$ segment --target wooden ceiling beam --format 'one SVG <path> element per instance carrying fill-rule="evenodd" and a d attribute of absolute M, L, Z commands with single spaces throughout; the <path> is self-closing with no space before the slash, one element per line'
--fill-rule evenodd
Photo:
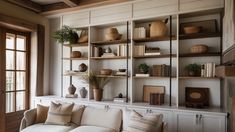
<path fill-rule="evenodd" d="M 4 0 L 4 1 L 17 5 L 33 11 L 38 13 L 41 12 L 42 12 L 42 8 L 41 5 L 36 3 L 29 0 Z"/>
<path fill-rule="evenodd" d="M 78 0 L 60 0 L 69 6 L 71 7 L 75 7 L 78 6 Z"/>

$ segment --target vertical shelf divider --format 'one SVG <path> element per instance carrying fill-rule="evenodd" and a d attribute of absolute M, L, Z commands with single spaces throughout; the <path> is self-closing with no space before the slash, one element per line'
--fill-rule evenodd
<path fill-rule="evenodd" d="M 128 71 L 129 69 L 128 68 L 129 64 L 128 66 L 129 61 L 128 63 L 129 53 L 129 46 L 128 48 L 129 44 L 129 21 L 127 21 L 126 25 L 127 23 L 127 28 L 126 26 L 127 30 L 127 37 L 126 46 L 127 44 L 126 49 L 126 54 L 127 52 L 126 59 L 126 66 L 127 70 L 126 81 L 126 103 L 128 103 L 128 93 L 129 95 L 128 91 L 129 93 L 128 86 Z"/>
<path fill-rule="evenodd" d="M 170 74 L 170 79 L 169 90 L 170 88 L 169 93 L 170 93 L 169 100 L 169 106 L 172 106 L 172 99 L 171 101 L 172 97 L 171 98 L 172 94 L 172 17 L 170 14 L 170 72 L 169 70 Z"/>

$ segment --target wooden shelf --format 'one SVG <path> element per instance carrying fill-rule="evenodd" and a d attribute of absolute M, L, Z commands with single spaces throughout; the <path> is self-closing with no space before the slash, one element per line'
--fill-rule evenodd
<path fill-rule="evenodd" d="M 154 55 L 140 56 L 134 56 L 132 57 L 138 59 L 145 58 L 170 58 L 170 54 L 163 54 L 161 55 Z M 172 57 L 176 57 L 176 54 L 172 54 Z"/>
<path fill-rule="evenodd" d="M 144 42 L 148 42 L 161 41 L 169 41 L 170 39 L 170 37 L 169 36 L 165 36 L 163 37 L 155 37 L 141 38 L 134 38 L 133 41 L 137 43 Z M 176 37 L 174 36 L 173 35 L 172 40 L 176 40 Z"/>
<path fill-rule="evenodd" d="M 88 58 L 86 57 L 83 57 L 79 58 L 63 58 L 63 60 L 88 60 Z"/>
<path fill-rule="evenodd" d="M 203 38 L 216 37 L 220 37 L 221 35 L 221 33 L 197 33 L 193 34 L 183 34 L 179 35 L 179 38 L 180 40 L 185 39 L 192 39 Z"/>
<path fill-rule="evenodd" d="M 87 76 L 89 74 L 86 72 L 79 72 L 77 73 L 66 73 L 62 75 L 64 76 Z"/>
<path fill-rule="evenodd" d="M 112 59 L 127 59 L 127 57 L 123 56 L 117 56 L 113 57 L 91 57 L 91 59 L 98 60 Z"/>
<path fill-rule="evenodd" d="M 70 44 L 63 44 L 63 46 L 70 47 L 87 47 L 88 46 L 88 42 L 84 42 L 84 43 Z"/>
<path fill-rule="evenodd" d="M 181 57 L 203 57 L 216 56 L 221 56 L 221 53 L 219 52 L 213 52 L 209 53 L 188 53 L 178 55 Z"/>
<path fill-rule="evenodd" d="M 96 45 L 106 45 L 119 44 L 127 43 L 127 42 L 126 38 L 125 40 L 120 40 L 106 41 L 97 41 L 91 42 L 91 44 Z"/>
<path fill-rule="evenodd" d="M 155 76 L 143 77 L 137 76 L 133 76 L 133 78 L 138 79 L 146 79 L 144 78 L 149 79 L 169 79 L 170 77 L 159 76 Z M 177 78 L 175 76 L 171 78 Z"/>
<path fill-rule="evenodd" d="M 186 76 L 182 76 L 178 78 L 181 79 L 219 79 L 221 78 L 215 77 L 194 77 Z"/>
<path fill-rule="evenodd" d="M 114 78 L 124 78 L 122 79 L 126 78 L 126 76 L 122 76 L 112 75 L 96 75 L 99 77 Z"/>

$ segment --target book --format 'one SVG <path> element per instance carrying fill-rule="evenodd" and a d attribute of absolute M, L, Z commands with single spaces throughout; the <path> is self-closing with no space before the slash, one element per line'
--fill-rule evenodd
<path fill-rule="evenodd" d="M 113 53 L 102 53 L 104 54 L 100 57 L 114 57 L 117 56 Z"/>
<path fill-rule="evenodd" d="M 149 74 L 144 74 L 138 73 L 134 76 L 139 77 L 149 77 L 151 75 Z"/>
<path fill-rule="evenodd" d="M 123 76 L 127 75 L 127 72 L 116 72 L 116 74 L 114 75 L 119 76 Z"/>
<path fill-rule="evenodd" d="M 114 98 L 113 101 L 116 102 L 121 103 L 125 103 L 127 98 Z"/>
<path fill-rule="evenodd" d="M 66 96 L 64 97 L 69 98 L 78 98 L 78 94 L 66 94 Z"/>
<path fill-rule="evenodd" d="M 145 56 L 157 55 L 161 55 L 161 53 L 159 52 L 153 52 L 151 53 L 144 53 Z"/>

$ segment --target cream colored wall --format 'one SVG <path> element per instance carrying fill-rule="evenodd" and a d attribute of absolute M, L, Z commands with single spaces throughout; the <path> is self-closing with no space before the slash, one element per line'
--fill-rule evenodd
<path fill-rule="evenodd" d="M 40 24 L 45 26 L 46 33 L 45 36 L 45 55 L 44 70 L 45 68 L 44 75 L 44 93 L 45 95 L 49 94 L 49 52 L 49 21 L 47 18 L 35 13 L 20 7 L 14 5 L 0 0 L 0 13 L 6 15 L 21 19 L 37 24 Z M 36 37 L 36 33 L 32 33 L 31 48 L 32 49 L 31 54 L 32 59 L 31 60 L 31 91 L 32 89 L 31 94 L 32 97 L 35 93 L 34 88 L 35 90 L 36 83 L 35 78 L 36 80 L 36 71 L 35 71 L 37 67 L 35 64 L 37 55 L 37 50 L 36 43 L 37 39 Z"/>

